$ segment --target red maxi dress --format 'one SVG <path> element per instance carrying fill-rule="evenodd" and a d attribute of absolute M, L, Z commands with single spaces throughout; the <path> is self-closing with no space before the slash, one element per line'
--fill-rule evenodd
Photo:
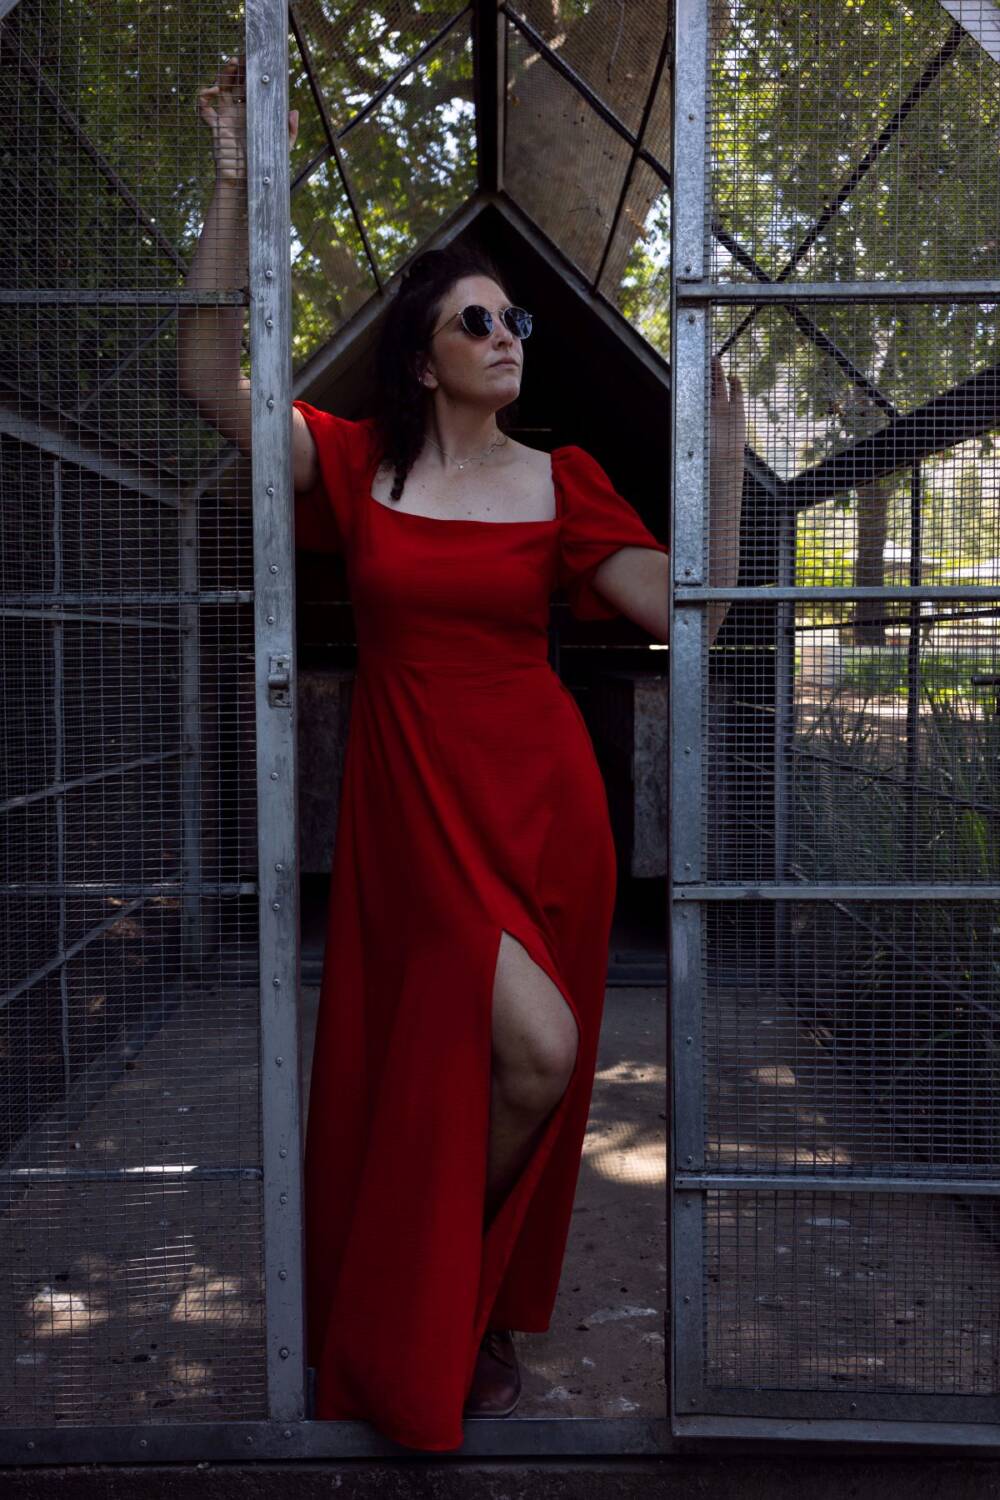
<path fill-rule="evenodd" d="M 563 586 L 577 618 L 612 617 L 618 612 L 591 587 L 593 570 L 625 544 L 666 551 L 588 453 L 577 445 L 557 448 L 550 458 L 559 514 L 550 521 L 493 522 L 402 513 L 370 494 L 379 457 L 371 421 L 348 421 L 297 400 L 318 448 L 321 482 L 296 498 L 296 545 L 344 555 L 356 625 L 358 661 L 344 766 L 306 1138 L 305 1207 L 308 1361 L 316 1370 L 316 1418 L 365 1420 L 398 1444 L 430 1451 L 457 1449 L 478 1347 L 486 1327 L 542 1332 L 549 1329 L 569 1228 L 595 1071 L 616 880 L 616 864 L 605 788 L 580 709 L 547 660 L 550 594 Z M 492 990 L 501 934 L 506 929 L 560 990 L 580 1031 L 575 1069 L 538 1146 L 485 1234 L 483 1230 L 490 1100 Z"/>

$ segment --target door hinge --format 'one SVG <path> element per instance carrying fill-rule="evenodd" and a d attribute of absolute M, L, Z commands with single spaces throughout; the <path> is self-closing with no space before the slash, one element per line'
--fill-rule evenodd
<path fill-rule="evenodd" d="M 290 699 L 290 655 L 280 655 L 269 657 L 268 690 L 268 701 L 270 707 L 288 706 Z"/>

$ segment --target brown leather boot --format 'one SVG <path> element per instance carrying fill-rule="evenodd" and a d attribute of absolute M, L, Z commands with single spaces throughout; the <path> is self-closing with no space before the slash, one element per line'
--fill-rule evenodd
<path fill-rule="evenodd" d="M 517 1405 L 521 1390 L 521 1377 L 511 1331 L 488 1329 L 481 1342 L 471 1385 L 462 1415 L 500 1417 L 509 1415 Z"/>

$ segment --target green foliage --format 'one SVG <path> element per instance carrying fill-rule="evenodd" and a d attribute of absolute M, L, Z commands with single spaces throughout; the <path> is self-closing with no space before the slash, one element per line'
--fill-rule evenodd
<path fill-rule="evenodd" d="M 835 1046 L 840 1064 L 865 1080 L 865 1095 L 892 1130 L 894 1149 L 919 1157 L 954 1162 L 995 1161 L 998 1147 L 995 1083 L 1000 1037 L 1000 955 L 995 900 L 801 902 L 794 926 L 794 952 L 809 955 L 811 983 L 803 1008 L 804 1019 Z M 996 777 L 1000 756 L 1000 717 L 975 707 L 971 696 L 942 693 L 931 672 L 923 681 L 917 758 L 911 760 L 905 738 L 888 734 L 860 684 L 847 678 L 794 741 L 790 873 L 804 882 L 857 881 L 876 884 L 993 882 L 1000 864 L 1000 819 L 996 811 Z"/>
<path fill-rule="evenodd" d="M 838 194 L 952 31 L 953 21 L 935 0 L 888 6 L 883 0 L 813 1 L 794 7 L 781 0 L 756 0 L 734 7 L 734 24 L 713 61 L 713 191 L 714 215 L 771 277 L 785 273 L 792 253 L 824 212 L 829 221 L 791 273 L 793 279 L 819 280 L 996 277 L 1000 255 L 996 158 L 1000 116 L 1000 69 L 968 35 L 907 116 L 896 135 L 838 207 Z M 773 450 L 781 473 L 815 463 L 885 423 L 886 417 L 783 312 L 759 315 L 737 346 L 737 362 L 749 396 L 757 402 L 758 451 Z M 818 326 L 899 410 L 909 410 L 997 360 L 996 309 L 956 304 L 909 306 L 888 303 L 817 309 Z M 719 247 L 715 269 L 729 279 L 752 275 Z M 718 316 L 720 337 L 743 312 Z"/>
<path fill-rule="evenodd" d="M 975 700 L 975 691 L 971 678 L 991 668 L 992 660 L 983 654 L 965 653 L 921 652 L 919 666 L 920 689 L 938 705 L 951 702 L 957 705 Z M 856 650 L 844 663 L 838 674 L 839 685 L 844 691 L 851 690 L 863 695 L 896 696 L 905 700 L 909 695 L 908 663 L 905 649 L 890 652 L 875 648 Z"/>
<path fill-rule="evenodd" d="M 458 24 L 340 143 L 344 163 L 381 276 L 387 277 L 443 220 L 475 192 L 477 176 L 471 38 L 467 21 Z M 375 283 L 340 175 L 332 161 L 324 161 L 300 181 L 292 197 L 294 321 L 293 358 L 297 365 L 374 291 Z M 340 20 L 336 6 L 328 17 L 316 6 L 305 17 L 306 41 L 334 130 L 341 131 L 386 81 L 454 12 L 454 7 L 413 6 L 408 12 L 406 29 L 400 27 L 398 8 L 356 7 Z M 303 67 L 298 67 L 291 84 L 291 105 L 300 109 L 300 136 L 293 154 L 293 173 L 300 173 L 329 149 Z"/>
<path fill-rule="evenodd" d="M 809 725 L 796 737 L 796 868 L 810 880 L 852 879 L 897 881 L 901 879 L 953 881 L 993 878 L 1000 865 L 1000 818 L 988 811 L 996 805 L 995 770 L 1000 761 L 1000 720 L 971 684 L 971 675 L 988 664 L 982 658 L 931 656 L 921 667 L 920 759 L 910 791 L 905 743 L 882 729 L 871 699 L 905 691 L 906 656 L 885 660 L 874 654 L 844 669 L 831 700 L 819 706 Z M 914 830 L 913 848 L 901 848 L 901 830 Z"/>
<path fill-rule="evenodd" d="M 659 352 L 667 359 L 670 352 L 670 281 L 669 258 L 670 236 L 670 200 L 665 191 L 656 199 L 632 248 L 617 296 L 618 306 L 633 327 Z"/>

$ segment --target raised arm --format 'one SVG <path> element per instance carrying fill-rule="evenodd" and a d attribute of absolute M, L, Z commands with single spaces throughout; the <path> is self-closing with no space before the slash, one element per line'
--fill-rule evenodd
<path fill-rule="evenodd" d="M 747 425 L 740 377 L 732 375 L 728 391 L 720 359 L 712 358 L 712 398 L 709 500 L 711 548 L 710 581 L 713 586 L 735 586 L 738 578 L 741 497 Z M 626 546 L 609 556 L 594 573 L 594 587 L 618 609 L 663 644 L 668 640 L 667 598 L 670 558 L 647 548 Z M 708 605 L 708 638 L 712 646 L 729 608 L 728 602 L 720 601 Z"/>
<path fill-rule="evenodd" d="M 185 284 L 191 290 L 238 290 L 248 283 L 248 236 L 246 212 L 246 165 L 245 60 L 242 56 L 225 61 L 213 86 L 202 88 L 198 95 L 199 118 L 210 128 L 216 169 L 214 190 Z M 178 377 L 180 392 L 194 403 L 204 419 L 248 454 L 251 446 L 250 381 L 241 374 L 240 363 L 244 310 L 241 306 L 183 307 L 178 310 Z M 295 489 L 310 489 L 320 477 L 314 440 L 300 414 L 293 410 L 292 454 Z M 298 111 L 289 111 L 289 148 L 295 144 L 298 128 Z"/>

